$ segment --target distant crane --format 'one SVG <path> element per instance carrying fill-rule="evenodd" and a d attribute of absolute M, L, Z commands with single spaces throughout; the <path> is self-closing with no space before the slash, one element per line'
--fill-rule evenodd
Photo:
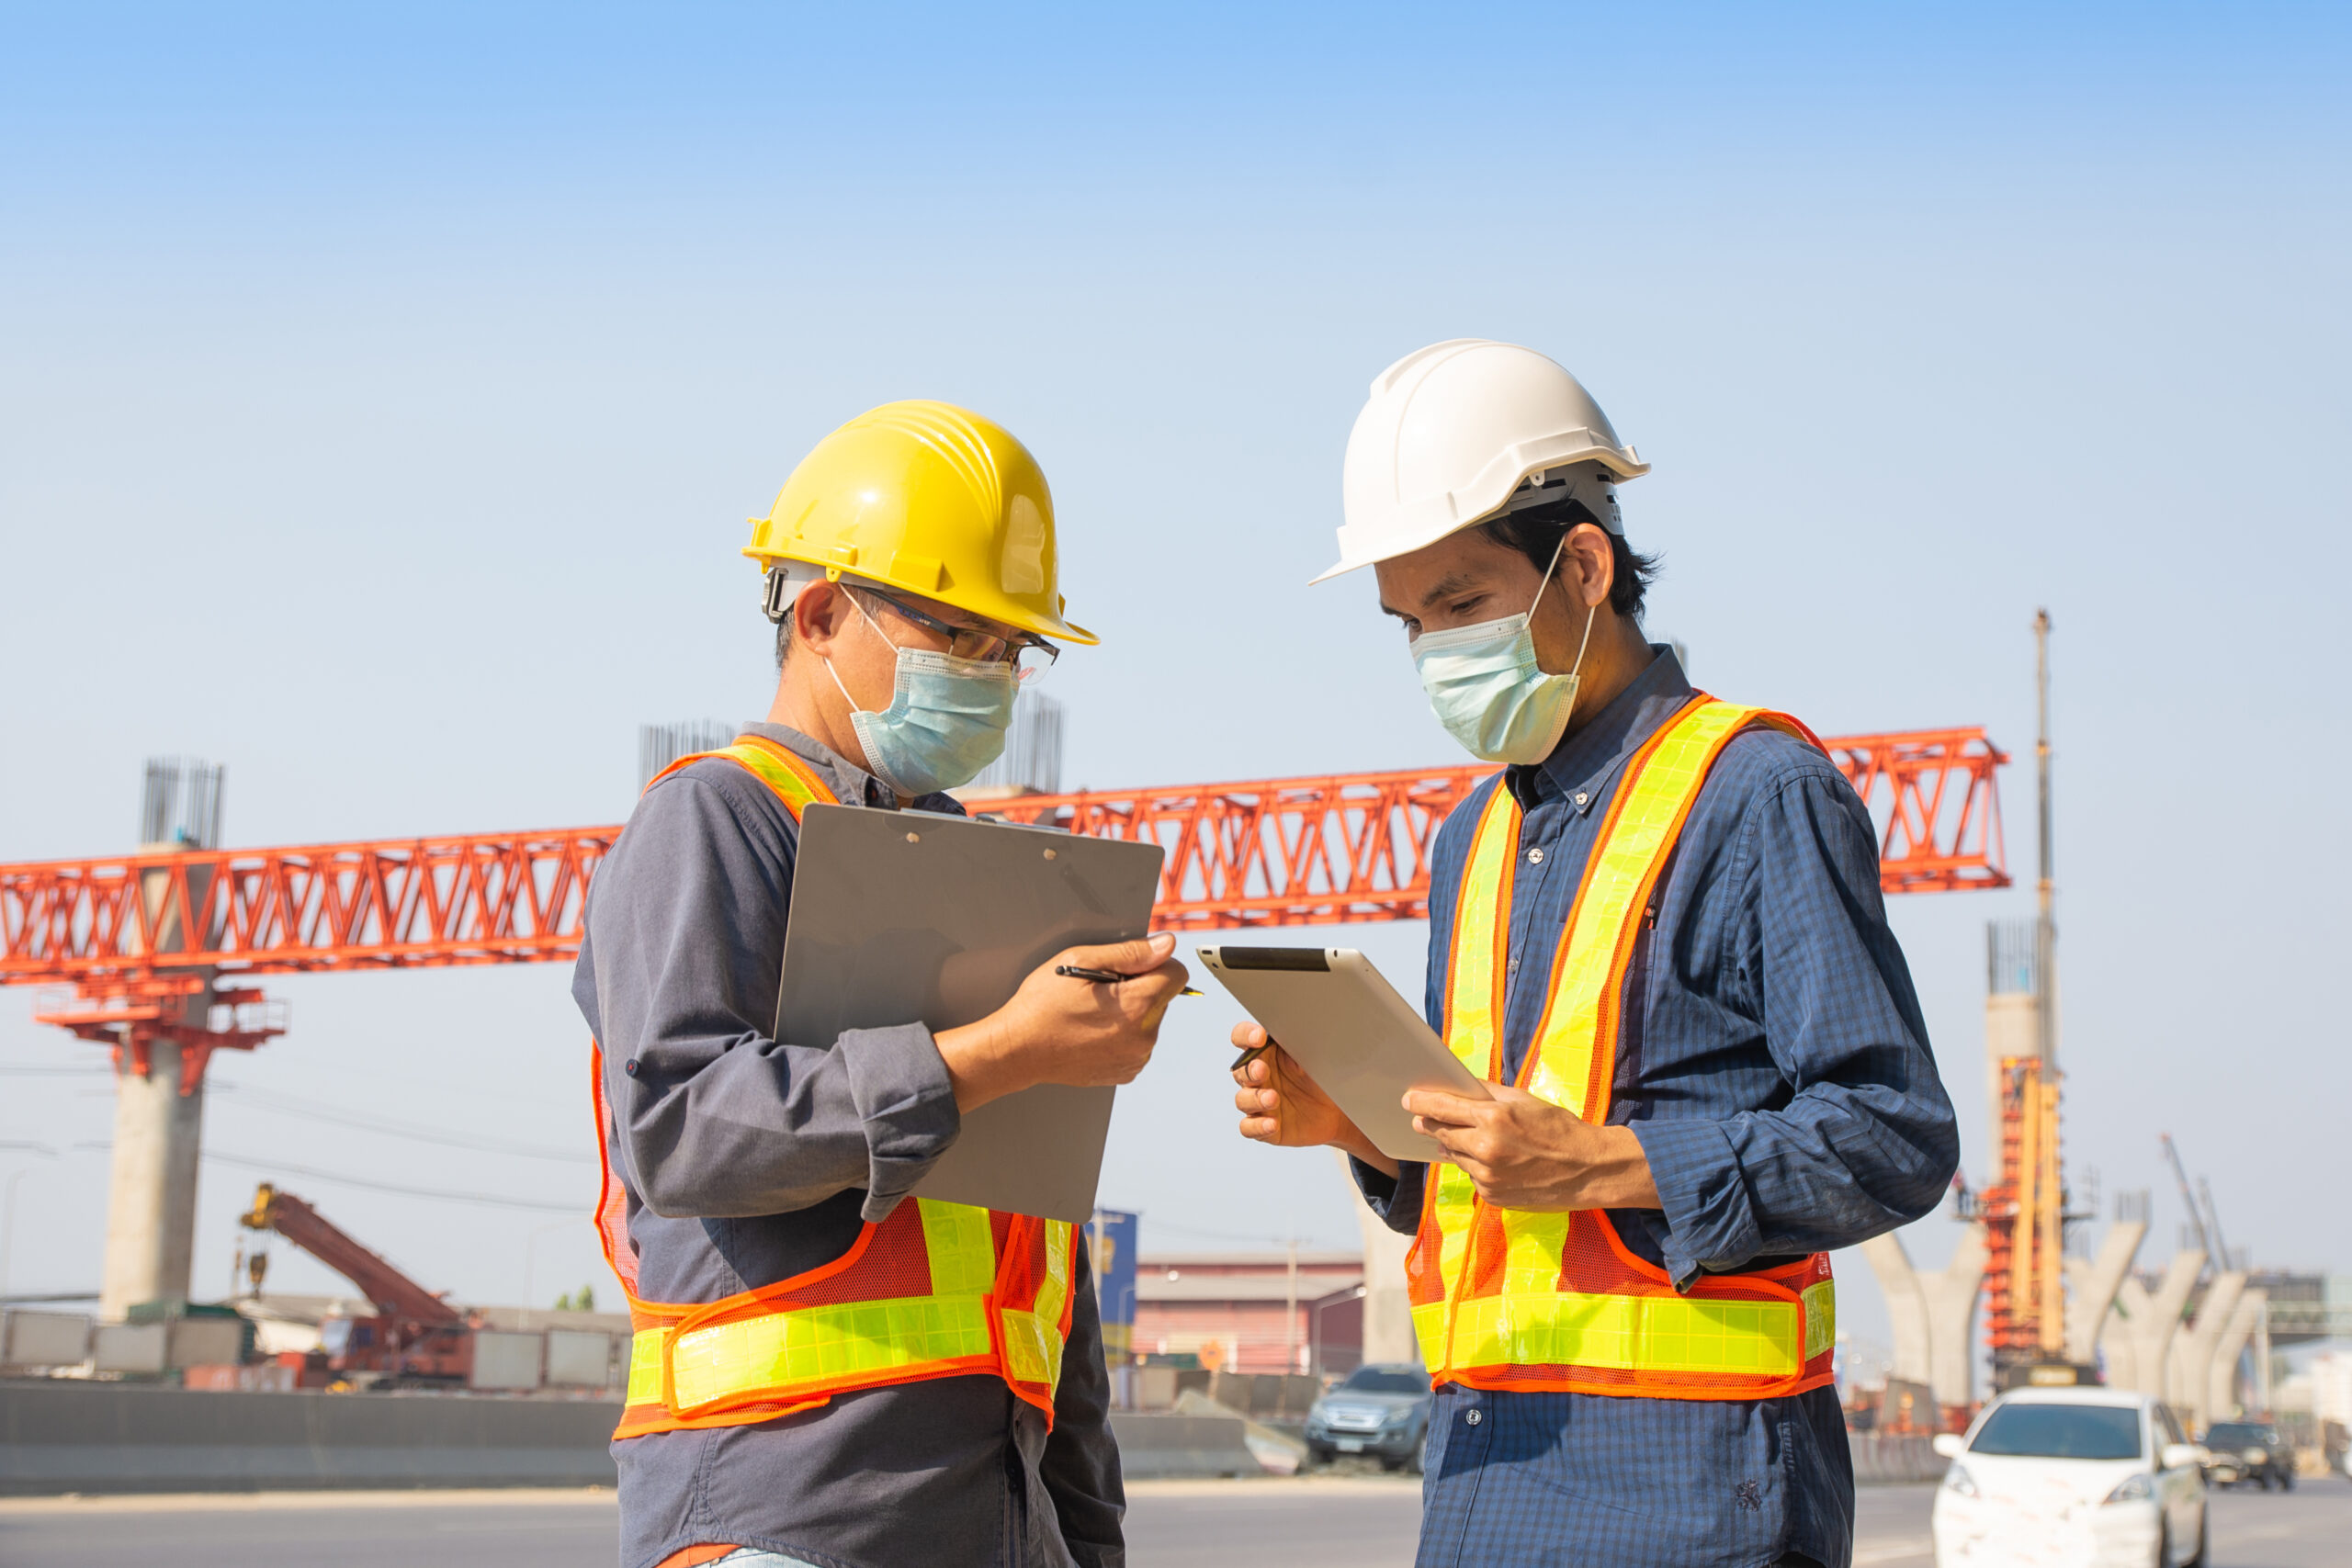
<path fill-rule="evenodd" d="M 348 1279 L 376 1307 L 376 1316 L 350 1320 L 341 1344 L 326 1344 L 330 1369 L 339 1373 L 362 1372 L 401 1386 L 464 1386 L 473 1365 L 474 1325 L 467 1316 L 324 1218 L 305 1201 L 265 1182 L 258 1186 L 253 1207 L 238 1222 L 245 1230 L 280 1235 Z M 252 1288 L 257 1296 L 266 1273 L 267 1253 L 257 1249 L 248 1263 Z"/>
<path fill-rule="evenodd" d="M 2175 1175 L 2181 1200 L 2211 1269 L 2217 1274 L 2231 1268 L 2230 1256 L 2208 1181 L 2200 1175 L 2194 1190 L 2175 1143 L 2168 1134 L 2159 1134 L 2159 1141 Z"/>

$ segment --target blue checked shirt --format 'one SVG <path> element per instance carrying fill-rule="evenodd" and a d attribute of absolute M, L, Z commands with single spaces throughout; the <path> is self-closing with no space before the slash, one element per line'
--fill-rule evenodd
<path fill-rule="evenodd" d="M 1611 1214 L 1626 1244 L 1684 1288 L 1703 1273 L 1751 1269 L 1857 1243 L 1922 1216 L 1938 1203 L 1958 1164 L 1957 1133 L 1904 958 L 1884 918 L 1873 829 L 1863 805 L 1826 757 L 1779 732 L 1747 732 L 1729 741 L 1704 785 L 1659 886 L 1628 973 L 1610 1122 L 1630 1126 L 1644 1146 L 1664 1208 Z M 1572 1393 L 1483 1392 L 1445 1384 L 1431 1416 L 1419 1568 L 1550 1564 L 1750 1568 L 1792 1556 L 1840 1566 L 1851 1557 L 1853 1473 L 1834 1388 L 1765 1401 L 1685 1401 Z M 1553 956 L 1609 802 L 1632 755 L 1693 693 L 1675 657 L 1661 647 L 1644 674 L 1538 765 L 1512 767 L 1453 811 L 1435 841 L 1426 1013 L 1442 1029 L 1454 905 L 1475 828 L 1495 787 L 1510 787 L 1525 815 L 1512 890 L 1504 1038 L 1506 1076 L 1519 1074 L 1544 1008 Z M 1356 1176 L 1374 1209 L 1401 1233 L 1417 1228 L 1427 1167 L 1408 1164 L 1394 1182 L 1358 1163 Z"/>

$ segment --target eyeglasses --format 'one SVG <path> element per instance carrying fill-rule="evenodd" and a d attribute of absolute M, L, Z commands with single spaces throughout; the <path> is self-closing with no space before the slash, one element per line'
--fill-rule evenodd
<path fill-rule="evenodd" d="M 954 625 L 871 589 L 860 591 L 864 597 L 885 607 L 913 625 L 946 639 L 949 656 L 982 663 L 1012 665 L 1017 681 L 1034 681 L 1055 664 L 1061 649 L 1048 641 L 1025 633 L 1008 637 L 988 631 Z"/>

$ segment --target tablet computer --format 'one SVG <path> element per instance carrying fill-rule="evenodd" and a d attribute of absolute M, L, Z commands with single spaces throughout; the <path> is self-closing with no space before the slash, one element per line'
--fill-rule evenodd
<path fill-rule="evenodd" d="M 1445 1159 L 1442 1145 L 1415 1131 L 1400 1100 L 1409 1089 L 1441 1089 L 1469 1099 L 1491 1099 L 1487 1086 L 1456 1059 L 1438 1035 L 1363 953 L 1356 950 L 1220 945 L 1195 949 L 1208 971 L 1314 1079 L 1380 1151 L 1395 1159 L 1426 1162 Z"/>

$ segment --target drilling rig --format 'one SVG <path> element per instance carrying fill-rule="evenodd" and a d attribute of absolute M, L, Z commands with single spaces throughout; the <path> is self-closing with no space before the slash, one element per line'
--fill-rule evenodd
<path fill-rule="evenodd" d="M 394 1386 L 463 1387 L 473 1368 L 475 1323 L 324 1218 L 305 1201 L 265 1182 L 258 1186 L 253 1207 L 238 1223 L 248 1231 L 282 1235 L 349 1280 L 377 1308 L 374 1316 L 350 1318 L 340 1337 L 328 1335 L 323 1345 L 332 1371 Z M 258 1247 L 246 1264 L 252 1289 L 257 1296 L 267 1270 L 268 1254 Z"/>
<path fill-rule="evenodd" d="M 2098 1382 L 2097 1369 L 2068 1360 L 2064 1256 L 2066 1223 L 2091 1217 L 2069 1213 L 2061 1156 L 2061 1081 L 2056 1051 L 2055 948 L 2048 649 L 2051 620 L 2045 609 L 2036 616 L 2038 707 L 2037 759 L 2039 865 L 2030 964 L 2034 1027 L 2030 1051 L 2000 1057 L 1995 1085 L 1999 1105 L 1999 1178 L 1965 1205 L 1984 1224 L 1984 1315 L 1996 1389 Z"/>

